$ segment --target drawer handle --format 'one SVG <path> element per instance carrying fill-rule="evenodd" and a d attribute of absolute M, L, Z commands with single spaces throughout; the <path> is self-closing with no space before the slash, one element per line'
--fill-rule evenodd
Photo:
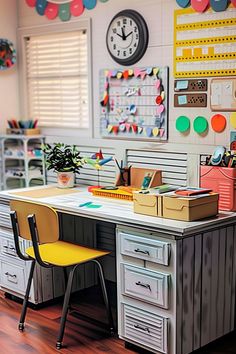
<path fill-rule="evenodd" d="M 17 278 L 17 275 L 6 272 L 5 275 L 13 278 Z"/>
<path fill-rule="evenodd" d="M 138 287 L 139 286 L 149 289 L 151 292 L 151 286 L 148 284 L 143 283 L 139 281 L 135 283 Z"/>
<path fill-rule="evenodd" d="M 134 325 L 135 330 L 136 329 L 139 329 L 146 332 L 150 333 L 150 331 L 148 327 L 144 327 L 138 324 Z"/>
<path fill-rule="evenodd" d="M 143 251 L 137 248 L 138 249 L 133 250 L 137 253 L 141 253 L 149 256 L 150 255 L 149 251 Z"/>

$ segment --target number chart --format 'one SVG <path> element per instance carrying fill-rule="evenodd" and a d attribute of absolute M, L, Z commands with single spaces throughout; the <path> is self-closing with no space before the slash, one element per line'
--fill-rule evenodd
<path fill-rule="evenodd" d="M 215 12 L 211 9 L 201 14 L 196 12 L 191 8 L 175 11 L 174 36 L 174 75 L 176 78 L 185 77 L 220 76 L 227 76 L 236 75 L 236 12 L 234 7 L 230 6 L 226 11 L 219 12 Z"/>
<path fill-rule="evenodd" d="M 166 141 L 168 138 L 168 90 L 169 72 L 168 67 L 149 67 L 143 68 L 100 70 L 100 128 L 101 136 L 105 138 L 110 138 L 140 140 L 149 140 Z"/>

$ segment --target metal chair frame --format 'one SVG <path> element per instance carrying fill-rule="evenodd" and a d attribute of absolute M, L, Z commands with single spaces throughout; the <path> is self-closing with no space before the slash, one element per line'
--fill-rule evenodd
<path fill-rule="evenodd" d="M 19 227 L 17 219 L 17 214 L 15 211 L 11 211 L 10 214 L 13 231 L 16 252 L 20 259 L 27 261 L 31 261 L 31 264 L 29 276 L 25 294 L 19 323 L 18 327 L 20 331 L 23 331 L 28 304 L 29 296 L 36 263 L 45 268 L 52 268 L 54 265 L 46 263 L 43 261 L 40 255 L 39 246 L 38 248 L 39 240 L 37 230 L 36 220 L 34 215 L 29 215 L 28 220 L 32 241 L 35 257 L 35 259 L 32 258 L 23 254 L 22 254 L 19 243 Z M 92 262 L 96 265 L 98 272 L 104 301 L 106 309 L 109 326 L 110 334 L 113 335 L 114 333 L 114 326 L 112 314 L 106 287 L 103 269 L 101 263 L 96 259 L 91 260 L 79 263 L 73 266 L 69 273 L 69 276 L 67 276 L 66 267 L 63 267 L 66 287 L 59 331 L 56 344 L 56 349 L 61 349 L 63 341 L 65 327 L 69 306 L 70 308 L 70 299 L 74 276 L 76 270 L 79 265 L 88 263 Z"/>

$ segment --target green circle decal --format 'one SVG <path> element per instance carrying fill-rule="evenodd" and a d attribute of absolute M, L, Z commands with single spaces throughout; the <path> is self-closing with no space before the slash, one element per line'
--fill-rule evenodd
<path fill-rule="evenodd" d="M 176 130 L 182 133 L 188 131 L 190 128 L 190 119 L 188 117 L 184 116 L 179 116 L 176 121 Z"/>
<path fill-rule="evenodd" d="M 194 130 L 196 133 L 201 134 L 205 132 L 208 128 L 208 122 L 206 118 L 201 116 L 197 116 L 199 117 L 196 117 L 193 124 Z"/>

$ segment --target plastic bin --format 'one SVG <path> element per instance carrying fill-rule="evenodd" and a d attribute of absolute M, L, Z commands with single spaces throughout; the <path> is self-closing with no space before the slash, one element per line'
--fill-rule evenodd
<path fill-rule="evenodd" d="M 219 209 L 227 211 L 236 211 L 236 168 L 232 168 L 212 166 L 200 166 L 200 187 L 205 188 L 211 188 L 215 192 L 219 193 Z"/>

